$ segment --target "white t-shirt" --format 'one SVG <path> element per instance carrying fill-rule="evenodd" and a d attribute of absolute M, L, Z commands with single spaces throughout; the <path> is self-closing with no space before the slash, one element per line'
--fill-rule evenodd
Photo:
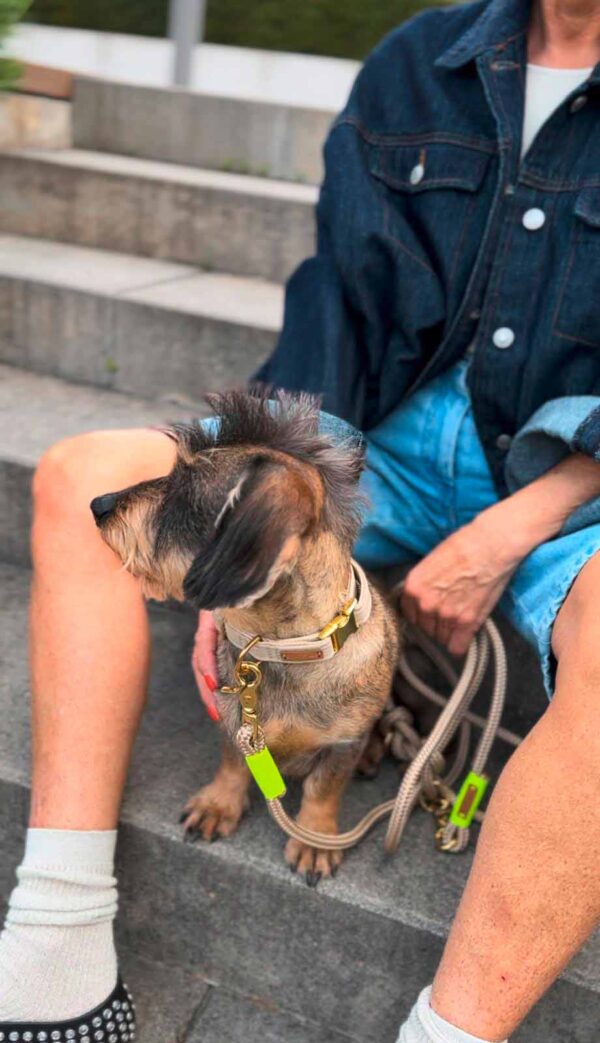
<path fill-rule="evenodd" d="M 577 69 L 567 69 L 549 68 L 527 63 L 525 102 L 521 157 L 527 152 L 537 133 L 546 121 L 570 93 L 589 78 L 593 68 Z"/>

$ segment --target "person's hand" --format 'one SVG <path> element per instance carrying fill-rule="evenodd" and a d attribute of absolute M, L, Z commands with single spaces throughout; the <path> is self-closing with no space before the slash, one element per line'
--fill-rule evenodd
<path fill-rule="evenodd" d="M 483 624 L 500 598 L 521 557 L 511 553 L 506 544 L 506 533 L 491 509 L 446 539 L 409 572 L 405 580 L 401 601 L 402 610 L 410 623 L 415 624 L 446 647 L 453 655 L 464 655 L 468 649 L 471 639 Z"/>
<path fill-rule="evenodd" d="M 402 608 L 408 620 L 445 645 L 452 654 L 465 654 L 471 640 L 490 614 L 519 564 L 533 549 L 558 534 L 566 520 L 577 507 L 600 495 L 600 466 L 597 461 L 579 454 L 572 454 L 530 484 L 486 509 L 470 523 L 449 537 L 410 571 L 406 579 L 402 596 Z"/>
<path fill-rule="evenodd" d="M 214 696 L 217 685 L 217 669 L 216 654 L 218 634 L 212 613 L 208 611 L 200 611 L 192 656 L 192 667 L 201 698 L 212 720 L 219 721 L 219 715 Z"/>

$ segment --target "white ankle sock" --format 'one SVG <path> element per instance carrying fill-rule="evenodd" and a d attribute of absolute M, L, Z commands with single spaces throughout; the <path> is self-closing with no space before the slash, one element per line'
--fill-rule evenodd
<path fill-rule="evenodd" d="M 397 1043 L 492 1043 L 492 1041 L 486 1041 L 454 1026 L 439 1016 L 430 1006 L 431 987 L 427 987 L 421 993 L 407 1020 L 401 1028 Z"/>
<path fill-rule="evenodd" d="M 24 861 L 17 871 L 18 884 L 11 896 L 4 930 L 0 936 L 0 1021 L 63 1021 L 85 1014 L 106 999 L 117 982 L 117 964 L 113 938 L 113 922 L 117 907 L 116 881 L 113 872 L 116 831 L 84 831 L 28 829 Z"/>

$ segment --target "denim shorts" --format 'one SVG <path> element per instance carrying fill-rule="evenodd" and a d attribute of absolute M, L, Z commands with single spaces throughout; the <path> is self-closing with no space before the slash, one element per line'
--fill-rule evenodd
<path fill-rule="evenodd" d="M 419 391 L 368 434 L 367 467 L 361 483 L 370 505 L 354 553 L 365 568 L 379 569 L 419 560 L 451 533 L 499 500 L 477 432 L 466 383 L 467 362 L 463 361 Z M 583 566 L 600 547 L 600 523 L 579 531 L 555 538 L 539 546 L 521 562 L 499 604 L 501 611 L 537 650 L 548 695 L 552 696 L 556 666 L 551 651 L 551 633 L 555 618 L 569 590 Z"/>

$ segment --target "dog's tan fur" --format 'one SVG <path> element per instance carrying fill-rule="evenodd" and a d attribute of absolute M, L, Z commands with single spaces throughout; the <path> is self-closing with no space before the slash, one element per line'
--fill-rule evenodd
<path fill-rule="evenodd" d="M 188 435 L 175 431 L 179 452 L 170 487 L 168 478 L 123 491 L 110 518 L 102 522 L 103 536 L 150 596 L 179 598 L 207 583 L 218 585 L 219 577 L 211 576 L 211 541 L 220 560 L 236 568 L 236 539 L 241 542 L 240 572 L 251 573 L 252 590 L 228 596 L 229 603 L 218 605 L 225 619 L 241 630 L 267 638 L 284 638 L 318 631 L 338 613 L 347 596 L 354 523 L 341 515 L 351 509 L 340 502 L 337 519 L 331 477 L 319 457 L 339 470 L 345 466 L 343 452 L 316 440 L 314 454 L 287 452 L 276 444 L 214 444 L 197 453 Z M 318 831 L 337 832 L 338 809 L 346 786 L 389 695 L 399 650 L 400 628 L 396 612 L 373 584 L 371 616 L 333 659 L 300 665 L 264 664 L 259 703 L 260 721 L 267 743 L 284 774 L 304 777 L 304 794 L 298 821 Z M 208 840 L 233 833 L 246 807 L 249 773 L 233 742 L 239 725 L 239 707 L 235 697 L 216 693 L 225 739 L 223 762 L 213 782 L 201 789 L 186 805 L 185 827 Z M 182 538 L 164 538 L 161 546 L 158 513 L 170 496 L 182 496 L 187 484 L 196 484 L 195 503 L 201 502 L 203 490 L 211 497 L 212 522 L 201 530 L 200 550 Z M 306 874 L 309 884 L 336 871 L 341 853 L 318 851 L 290 840 L 286 848 L 286 860 Z M 238 650 L 222 639 L 217 650 L 221 683 L 231 681 Z M 249 560 L 255 552 L 262 555 L 262 572 Z M 244 528 L 256 524 L 256 540 Z M 355 482 L 358 472 L 355 463 L 349 482 Z M 245 408 L 239 396 L 230 405 Z"/>

